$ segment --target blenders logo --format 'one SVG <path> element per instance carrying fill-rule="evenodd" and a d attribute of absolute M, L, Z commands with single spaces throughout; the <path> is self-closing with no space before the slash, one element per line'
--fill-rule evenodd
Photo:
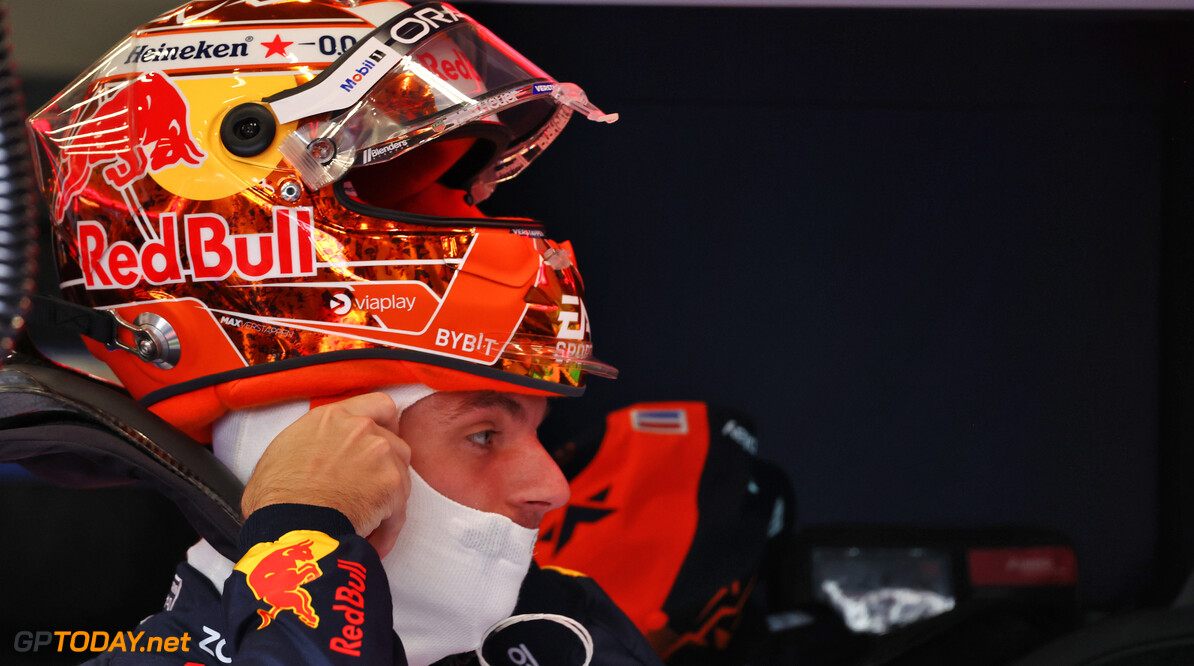
<path fill-rule="evenodd" d="M 384 59 L 385 53 L 380 50 L 374 50 L 366 59 L 361 62 L 359 67 L 354 70 L 351 76 L 345 78 L 339 87 L 345 91 L 350 91 L 367 78 L 370 72 L 376 68 L 378 63 Z"/>
<path fill-rule="evenodd" d="M 400 153 L 408 148 L 409 144 L 407 140 L 399 140 L 379 146 L 370 147 L 363 151 L 361 155 L 361 164 L 368 164 L 379 161 L 384 161 Z"/>
<path fill-rule="evenodd" d="M 223 280 L 235 272 L 247 280 L 315 275 L 315 250 L 311 208 L 275 208 L 273 212 L 273 232 L 261 234 L 232 234 L 227 220 L 214 213 L 189 214 L 182 217 L 181 239 L 177 216 L 171 213 L 161 215 L 159 239 L 145 242 L 138 249 L 126 240 L 109 243 L 104 225 L 93 221 L 79 222 L 77 246 L 85 287 L 93 290 L 130 288 L 143 281 L 154 285 L 182 282 L 185 274 L 195 281 Z M 181 260 L 181 243 L 185 243 L 188 262 Z"/>
<path fill-rule="evenodd" d="M 125 59 L 124 64 L 179 61 L 220 59 L 244 57 L 248 56 L 248 44 L 244 42 L 227 42 L 219 43 L 200 40 L 198 44 L 178 45 L 169 45 L 163 42 L 157 46 L 147 45 L 140 45 L 133 47 Z"/>

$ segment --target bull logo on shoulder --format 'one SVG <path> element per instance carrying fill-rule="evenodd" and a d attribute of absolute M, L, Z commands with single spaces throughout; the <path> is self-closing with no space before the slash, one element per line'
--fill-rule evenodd
<path fill-rule="evenodd" d="M 54 207 L 55 219 L 62 219 L 65 210 L 86 187 L 94 168 L 101 166 L 104 180 L 121 192 L 147 174 L 183 164 L 199 167 L 208 156 L 191 136 L 187 101 L 180 89 L 166 74 L 149 71 L 126 83 L 105 101 L 88 117 L 70 126 L 71 134 L 62 141 L 62 162 L 59 174 L 59 186 Z"/>
<path fill-rule="evenodd" d="M 285 538 L 281 541 L 257 546 L 246 555 L 246 560 L 254 560 L 247 567 L 244 559 L 236 568 L 246 572 L 247 583 L 257 599 L 267 604 L 270 608 L 256 610 L 262 621 L 258 629 L 263 629 L 268 626 L 284 611 L 293 612 L 303 623 L 312 628 L 317 628 L 320 620 L 312 605 L 312 597 L 303 586 L 320 577 L 323 573 L 317 562 L 320 556 L 313 552 L 314 541 L 309 538 L 298 541 Z"/>

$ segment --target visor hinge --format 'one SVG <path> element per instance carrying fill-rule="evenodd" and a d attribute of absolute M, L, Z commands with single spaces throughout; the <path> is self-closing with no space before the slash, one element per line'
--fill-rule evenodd
<path fill-rule="evenodd" d="M 549 247 L 541 253 L 545 264 L 557 271 L 561 271 L 565 270 L 573 265 L 570 256 L 566 253 L 556 248 Z"/>

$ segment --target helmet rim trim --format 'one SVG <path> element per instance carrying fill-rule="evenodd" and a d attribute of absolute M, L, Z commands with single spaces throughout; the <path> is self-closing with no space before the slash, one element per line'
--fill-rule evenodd
<path fill-rule="evenodd" d="M 183 394 L 232 381 L 271 374 L 283 371 L 347 360 L 365 360 L 372 359 L 405 361 L 452 370 L 514 386 L 533 390 L 560 397 L 580 397 L 585 391 L 585 387 L 575 387 L 544 380 L 528 378 L 487 366 L 481 366 L 462 360 L 441 357 L 403 349 L 372 349 L 340 350 L 230 370 L 175 384 L 150 392 L 137 401 L 146 407 Z"/>

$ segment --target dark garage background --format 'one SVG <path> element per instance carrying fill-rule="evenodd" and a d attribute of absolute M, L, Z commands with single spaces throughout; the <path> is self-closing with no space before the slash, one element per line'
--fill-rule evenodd
<path fill-rule="evenodd" d="M 743 409 L 755 417 L 764 456 L 783 463 L 795 484 L 799 524 L 850 523 L 962 526 L 1017 524 L 1058 529 L 1076 542 L 1087 601 L 1117 606 L 1147 594 L 1156 576 L 1189 560 L 1185 532 L 1171 532 L 1183 506 L 1169 495 L 1185 473 L 1182 428 L 1189 397 L 1182 368 L 1189 319 L 1190 89 L 1194 25 L 1189 14 L 1108 12 L 590 7 L 468 5 L 468 10 L 556 76 L 578 81 L 601 108 L 623 114 L 613 127 L 575 121 L 540 163 L 497 193 L 498 207 L 547 219 L 555 236 L 576 242 L 598 354 L 623 369 L 617 382 L 592 382 L 585 400 L 556 406 L 556 423 L 581 412 L 590 418 L 634 400 L 700 398 Z"/>
<path fill-rule="evenodd" d="M 617 382 L 594 380 L 585 399 L 557 403 L 544 437 L 563 438 L 615 408 L 640 400 L 703 399 L 743 410 L 754 417 L 762 454 L 786 468 L 796 489 L 798 526 L 851 523 L 909 526 L 1023 525 L 1059 530 L 1079 551 L 1084 603 L 1093 608 L 1120 608 L 1173 595 L 1194 559 L 1191 519 L 1190 387 L 1194 156 L 1194 13 L 1174 12 L 604 6 L 459 2 L 462 7 L 558 78 L 579 82 L 601 108 L 623 115 L 613 127 L 576 120 L 536 165 L 495 194 L 490 211 L 544 218 L 553 237 L 576 243 L 598 355 L 623 370 Z M 67 80 L 32 75 L 25 82 L 30 110 Z M 28 508 L 10 495 L 13 530 L 30 523 Z M 169 573 L 147 585 L 155 605 L 169 587 Z"/>

